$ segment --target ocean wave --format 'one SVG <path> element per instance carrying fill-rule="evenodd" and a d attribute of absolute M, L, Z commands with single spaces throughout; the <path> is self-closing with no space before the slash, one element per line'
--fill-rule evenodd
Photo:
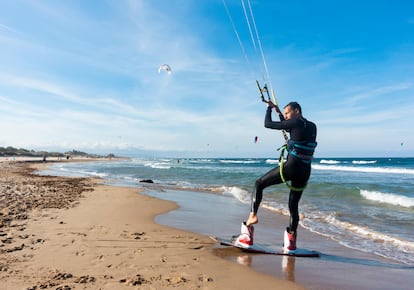
<path fill-rule="evenodd" d="M 353 224 L 349 222 L 340 221 L 335 217 L 331 215 L 329 218 L 329 222 L 337 227 L 345 229 L 352 232 L 357 235 L 366 239 L 372 240 L 373 242 L 378 243 L 389 244 L 393 244 L 400 247 L 406 251 L 410 252 L 414 251 L 414 242 L 406 241 L 401 240 L 395 237 L 382 233 L 373 230 L 367 227 Z"/>
<path fill-rule="evenodd" d="M 386 193 L 378 192 L 374 191 L 360 190 L 360 193 L 365 199 L 377 202 L 400 206 L 409 208 L 410 207 L 414 207 L 414 198 L 412 198 L 405 196 L 390 193 Z"/>
<path fill-rule="evenodd" d="M 335 164 L 348 163 L 348 161 L 344 161 L 328 159 L 323 159 L 318 162 L 321 164 Z M 352 160 L 351 164 L 362 165 L 369 164 L 373 164 L 377 163 L 377 160 Z"/>
<path fill-rule="evenodd" d="M 268 164 L 279 164 L 279 160 L 273 159 L 266 159 L 265 163 L 266 162 Z"/>
<path fill-rule="evenodd" d="M 414 169 L 402 168 L 380 167 L 368 167 L 346 166 L 335 166 L 316 164 L 312 164 L 312 168 L 319 170 L 343 171 L 354 172 L 376 173 L 395 174 L 405 174 L 414 175 Z"/>
<path fill-rule="evenodd" d="M 368 161 L 364 160 L 354 160 L 353 159 L 352 164 L 357 164 L 361 165 L 368 164 L 374 164 L 378 162 L 375 160 Z"/>
<path fill-rule="evenodd" d="M 320 164 L 337 164 L 341 163 L 341 161 L 335 160 L 328 160 L 322 159 L 321 161 L 320 159 Z"/>
<path fill-rule="evenodd" d="M 55 175 L 62 176 L 83 177 L 92 177 L 105 178 L 109 176 L 109 174 L 107 173 L 94 171 L 94 170 L 83 169 L 75 167 L 69 167 L 58 166 L 54 167 L 50 167 L 49 169 L 39 172 L 42 175 Z"/>
<path fill-rule="evenodd" d="M 153 168 L 154 169 L 170 169 L 171 167 L 171 165 L 165 163 L 155 162 L 148 162 L 144 164 L 144 166 Z"/>
<path fill-rule="evenodd" d="M 395 237 L 389 234 L 379 232 L 369 228 L 370 227 L 355 224 L 348 222 L 339 220 L 335 213 L 312 212 L 307 214 L 305 219 L 301 220 L 300 224 L 311 231 L 332 239 L 347 247 L 371 253 L 375 253 L 384 257 L 390 258 L 408 264 L 412 264 L 414 261 L 412 254 L 414 250 L 414 242 Z"/>
<path fill-rule="evenodd" d="M 78 171 L 82 174 L 84 174 L 90 176 L 104 178 L 108 176 L 108 174 L 106 173 L 99 173 L 95 171 L 90 171 L 84 170 L 86 171 Z"/>
<path fill-rule="evenodd" d="M 232 160 L 226 159 L 222 159 L 218 161 L 221 163 L 227 163 L 244 164 L 251 164 L 260 163 L 260 161 L 258 160 Z"/>
<path fill-rule="evenodd" d="M 204 188 L 210 192 L 223 194 L 224 195 L 232 196 L 242 203 L 249 203 L 250 201 L 250 193 L 247 191 L 239 187 L 233 186 L 221 186 L 217 187 L 210 187 Z"/>
<path fill-rule="evenodd" d="M 287 207 L 277 203 L 273 202 L 263 202 L 261 206 L 264 208 L 282 215 L 289 216 L 290 214 L 290 213 Z"/>
<path fill-rule="evenodd" d="M 209 159 L 205 159 L 201 158 L 202 159 L 190 159 L 186 160 L 187 162 L 192 163 L 209 163 L 213 161 L 214 160 Z"/>

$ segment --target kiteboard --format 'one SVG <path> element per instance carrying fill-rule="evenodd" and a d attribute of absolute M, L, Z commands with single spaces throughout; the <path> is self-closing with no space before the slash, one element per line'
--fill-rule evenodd
<path fill-rule="evenodd" d="M 284 251 L 286 250 L 276 250 L 264 245 L 259 245 L 255 244 L 247 248 L 237 245 L 230 239 L 216 237 L 210 236 L 212 240 L 224 246 L 231 246 L 239 249 L 245 252 L 252 253 L 264 254 L 277 255 L 287 256 L 302 257 L 320 257 L 320 252 L 301 248 L 297 248 L 296 250 Z"/>

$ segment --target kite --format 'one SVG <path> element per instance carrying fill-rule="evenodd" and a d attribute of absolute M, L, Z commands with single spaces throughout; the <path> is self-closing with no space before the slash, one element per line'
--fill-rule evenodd
<path fill-rule="evenodd" d="M 158 70 L 159 75 L 163 69 L 164 70 L 170 75 L 172 71 L 170 66 L 168 64 L 164 64 L 160 66 Z"/>

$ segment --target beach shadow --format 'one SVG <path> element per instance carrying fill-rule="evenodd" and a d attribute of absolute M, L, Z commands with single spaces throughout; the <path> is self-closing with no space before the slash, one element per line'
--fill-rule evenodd
<path fill-rule="evenodd" d="M 326 254 L 321 253 L 320 258 L 322 260 L 334 262 L 346 263 L 351 264 L 369 266 L 373 267 L 390 268 L 394 269 L 413 270 L 414 266 L 411 265 L 399 264 L 389 262 L 385 262 L 363 258 L 355 258 L 336 255 Z"/>

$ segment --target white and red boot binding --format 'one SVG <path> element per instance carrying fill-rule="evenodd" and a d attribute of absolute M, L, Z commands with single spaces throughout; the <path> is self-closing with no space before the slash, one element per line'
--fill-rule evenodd
<path fill-rule="evenodd" d="M 254 228 L 253 225 L 246 226 L 246 222 L 243 222 L 241 226 L 241 234 L 238 236 L 234 236 L 233 239 L 234 244 L 237 246 L 245 248 L 248 248 L 253 245 Z"/>
<path fill-rule="evenodd" d="M 290 231 L 289 227 L 285 229 L 284 236 L 284 247 L 283 247 L 285 251 L 292 251 L 296 250 L 296 233 Z"/>

